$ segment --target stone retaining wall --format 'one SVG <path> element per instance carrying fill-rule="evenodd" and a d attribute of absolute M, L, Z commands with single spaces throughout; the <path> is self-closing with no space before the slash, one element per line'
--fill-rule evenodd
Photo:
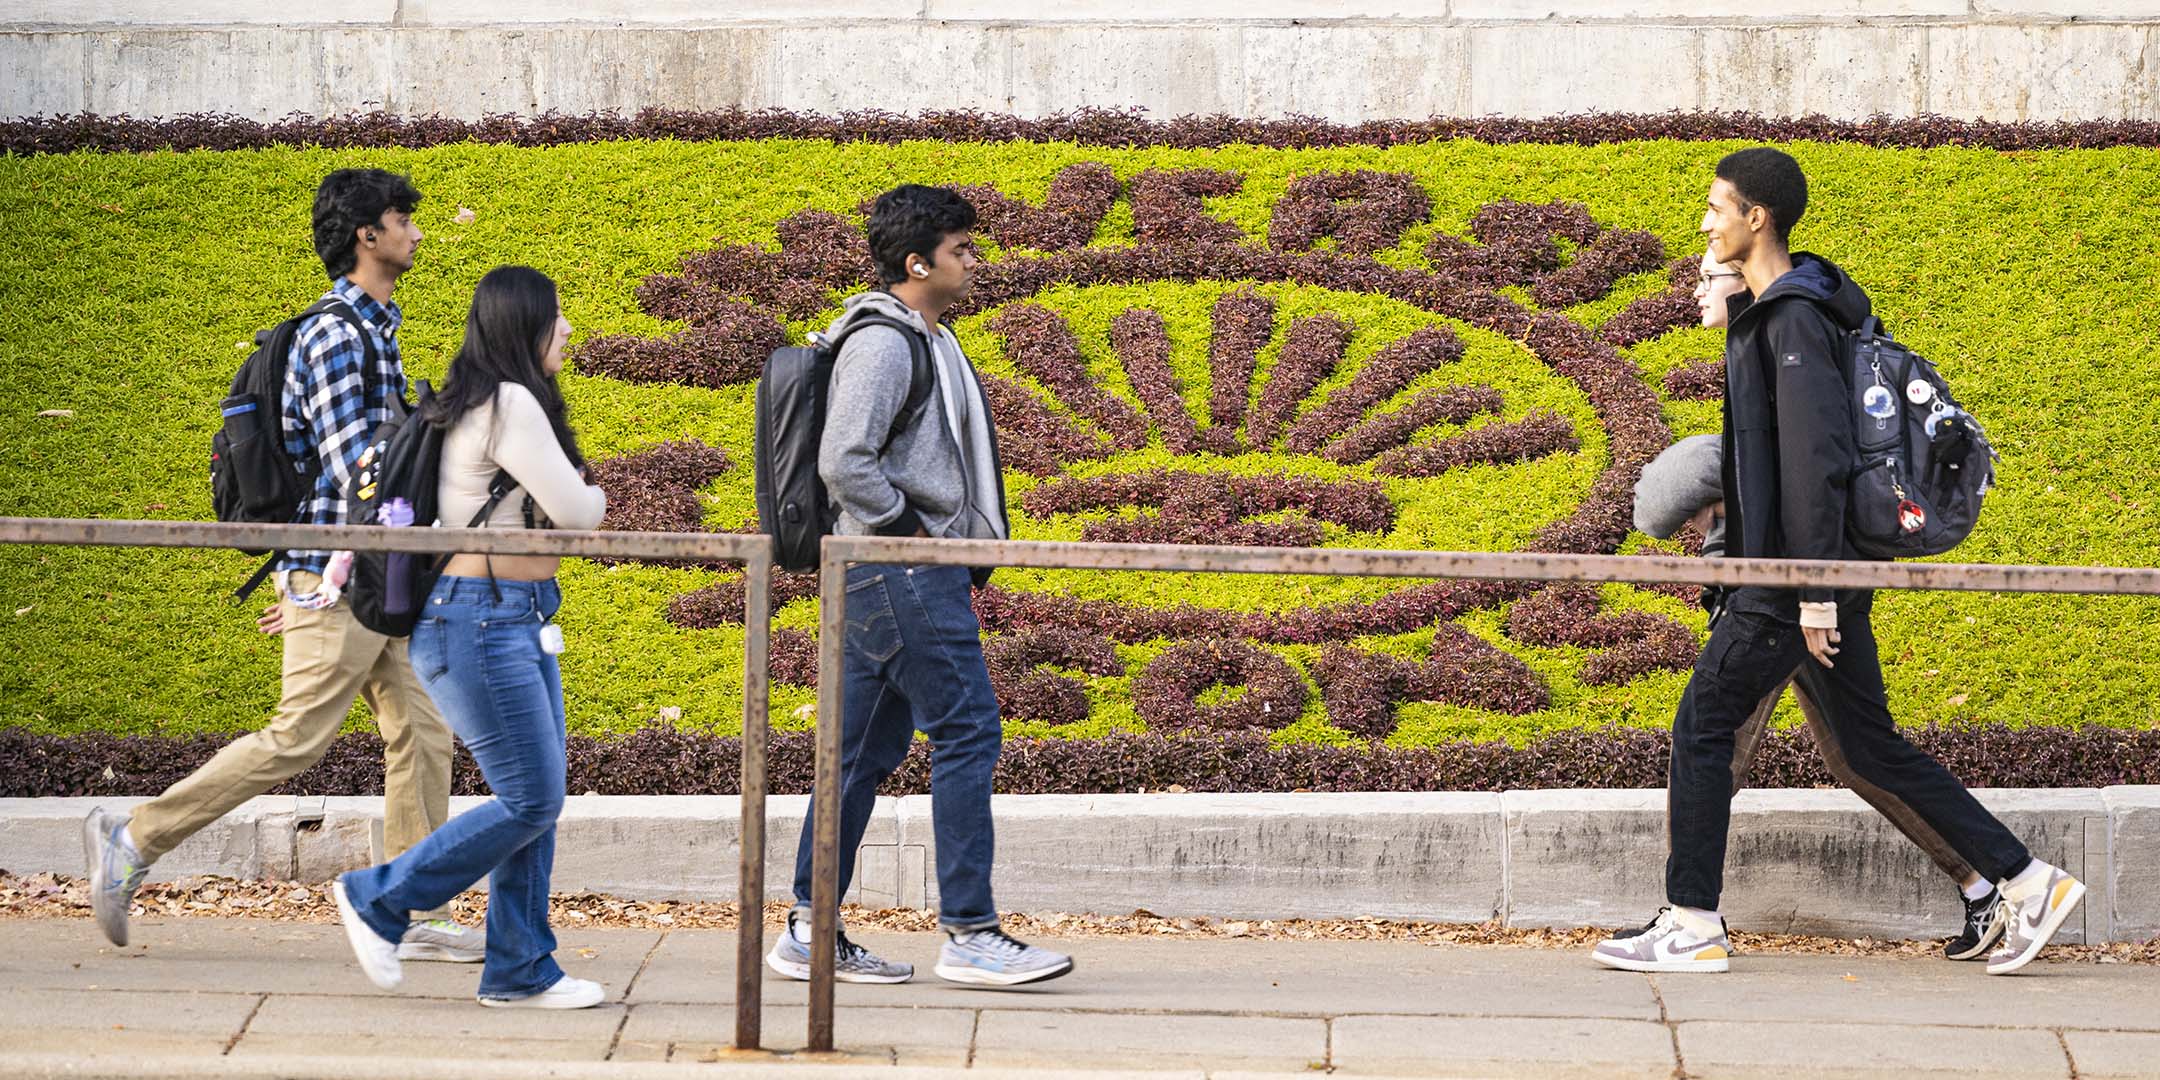
<path fill-rule="evenodd" d="M 1241 0 L 707 0 L 357 0 L 309 13 L 272 0 L 13 0 L 0 9 L 0 115 L 232 113 L 259 119 L 382 110 L 411 116 L 777 107 L 801 111 L 973 109 L 1032 117 L 1085 107 L 1144 108 L 1155 118 L 1219 113 L 1245 117 L 1317 116 L 1333 120 L 1691 110 L 1857 118 L 1930 114 L 1985 120 L 2160 119 L 2160 6 L 2148 0 L 1462 0 L 1452 2 Z"/>
<path fill-rule="evenodd" d="M 997 796 L 997 898 L 1004 909 L 1262 918 L 1374 917 L 1535 926 L 1622 925 L 1642 920 L 1661 902 L 1665 808 L 1658 790 L 1559 790 L 1503 793 Z M 1853 794 L 1839 790 L 1749 790 L 1735 801 L 1725 911 L 1738 929 L 1882 937 L 1942 937 L 1958 921 L 1957 893 L 1925 857 Z M 738 800 L 732 796 L 581 796 L 569 798 L 560 828 L 554 886 L 637 898 L 733 900 L 736 890 Z M 2064 941 L 2146 940 L 2160 934 L 2160 786 L 2072 789 L 1981 789 L 1974 792 L 2042 857 L 2078 875 L 2092 890 Z M 204 874 L 317 881 L 382 855 L 379 798 L 260 797 L 190 840 L 153 868 L 157 880 Z M 929 907 L 937 897 L 929 795 L 879 799 L 847 900 L 872 906 Z M 95 799 L 0 799 L 0 870 L 82 874 L 79 824 Z M 786 896 L 807 797 L 777 795 L 769 801 L 768 891 Z"/>

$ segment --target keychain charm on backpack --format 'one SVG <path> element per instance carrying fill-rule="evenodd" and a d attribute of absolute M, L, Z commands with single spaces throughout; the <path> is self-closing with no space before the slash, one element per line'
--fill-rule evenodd
<path fill-rule="evenodd" d="M 1878 384 L 1867 388 L 1863 395 L 1863 410 L 1871 417 L 1878 420 L 1886 420 L 1896 415 L 1898 409 L 1895 397 L 1887 387 Z"/>
<path fill-rule="evenodd" d="M 1901 501 L 1898 508 L 1899 523 L 1903 532 L 1907 534 L 1919 533 L 1925 526 L 1928 519 L 1923 508 L 1908 498 Z"/>

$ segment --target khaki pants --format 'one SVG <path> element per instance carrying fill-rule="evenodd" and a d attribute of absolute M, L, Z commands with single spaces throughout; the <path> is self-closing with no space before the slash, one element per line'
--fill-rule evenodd
<path fill-rule="evenodd" d="M 1744 788 L 1747 774 L 1769 728 L 1769 721 L 1786 687 L 1790 687 L 1829 772 L 1842 784 L 1858 794 L 1928 855 L 1938 868 L 1960 885 L 1977 874 L 1970 864 L 1908 804 L 1894 794 L 1860 777 L 1852 768 L 1835 733 L 1822 714 L 1819 704 L 1800 686 L 1789 679 L 1770 692 L 1736 732 L 1732 766 L 1734 794 Z"/>
<path fill-rule="evenodd" d="M 321 610 L 304 610 L 281 596 L 284 623 L 281 703 L 269 726 L 232 742 L 189 776 L 133 811 L 128 832 L 145 861 L 154 861 L 211 822 L 320 761 L 348 715 L 355 693 L 364 698 L 379 725 L 385 744 L 385 849 L 392 858 L 419 842 L 447 819 L 452 742 L 449 730 L 410 667 L 406 641 L 377 634 L 360 625 L 343 602 Z M 309 591 L 320 581 L 314 574 L 294 570 L 289 576 L 294 590 Z"/>

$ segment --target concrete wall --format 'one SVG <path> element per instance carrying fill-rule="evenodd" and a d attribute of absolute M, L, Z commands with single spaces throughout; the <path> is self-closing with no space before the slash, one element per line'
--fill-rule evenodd
<path fill-rule="evenodd" d="M 997 796 L 996 894 L 1006 910 L 1272 918 L 1356 916 L 1531 926 L 1624 925 L 1645 919 L 1661 903 L 1665 832 L 1664 792 L 1653 789 L 1501 793 Z M 1735 928 L 1853 936 L 1934 937 L 1950 934 L 1962 913 L 1952 883 L 1856 796 L 1843 790 L 1750 790 L 1735 802 L 1724 908 Z M 2095 789 L 1982 789 L 1974 792 L 2044 859 L 2083 879 L 2088 895 L 2062 941 L 2148 940 L 2160 934 L 2160 786 Z M 569 798 L 560 826 L 554 887 L 638 898 L 733 900 L 737 886 L 738 802 L 734 796 Z M 189 840 L 153 868 L 153 880 L 203 874 L 315 881 L 382 858 L 380 799 L 261 797 Z M 878 800 L 848 901 L 879 907 L 934 907 L 938 895 L 929 796 Z M 96 799 L 0 799 L 0 869 L 81 875 L 80 822 Z M 806 797 L 771 799 L 766 877 L 770 896 L 787 897 Z"/>
<path fill-rule="evenodd" d="M 1545 116 L 1584 111 L 1714 110 L 1856 118 L 1927 113 L 1991 120 L 2160 119 L 2160 2 L 2145 0 L 1311 0 L 534 0 L 352 0 L 304 9 L 276 0 L 0 0 L 0 117 L 85 112 L 146 117 L 212 111 L 262 118 L 375 110 L 475 118 L 485 114 L 751 106 L 820 112 L 968 108 L 1033 117 L 1085 106 L 1146 108 L 1151 115 L 1319 116 L 1338 121 L 1435 116 Z"/>

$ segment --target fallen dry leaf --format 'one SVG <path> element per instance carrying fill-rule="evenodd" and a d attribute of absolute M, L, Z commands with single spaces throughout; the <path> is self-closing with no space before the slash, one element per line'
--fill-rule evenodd
<path fill-rule="evenodd" d="M 460 206 L 457 212 L 454 216 L 454 221 L 461 224 L 468 224 L 473 222 L 476 218 L 476 212 L 467 207 Z"/>
<path fill-rule="evenodd" d="M 39 411 L 36 416 L 47 418 L 70 418 L 76 415 L 73 409 L 54 408 Z"/>
<path fill-rule="evenodd" d="M 15 609 L 14 614 L 18 617 L 24 616 L 30 613 L 34 610 L 35 605 L 30 605 Z"/>
<path fill-rule="evenodd" d="M 1956 706 L 1964 704 L 1968 700 L 1969 694 L 1960 693 L 1946 700 L 1946 704 L 1950 706 Z"/>

